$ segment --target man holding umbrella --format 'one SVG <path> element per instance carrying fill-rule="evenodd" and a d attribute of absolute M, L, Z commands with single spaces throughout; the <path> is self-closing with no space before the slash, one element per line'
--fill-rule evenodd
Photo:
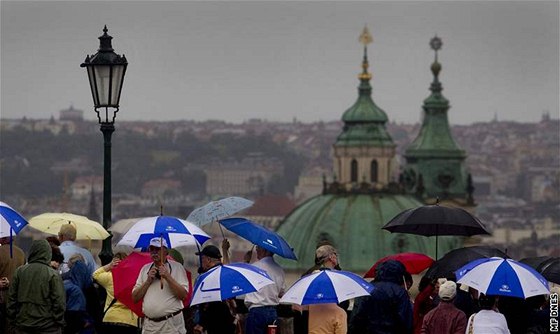
<path fill-rule="evenodd" d="M 257 256 L 257 261 L 252 264 L 261 269 L 265 270 L 275 283 L 264 287 L 258 291 L 245 295 L 245 304 L 249 310 L 249 313 L 246 320 L 246 334 L 266 334 L 267 326 L 274 324 L 277 320 L 277 312 L 276 308 L 279 304 L 279 300 L 284 292 L 284 285 L 285 275 L 284 270 L 273 260 L 273 253 L 257 245 L 255 248 Z"/>
<path fill-rule="evenodd" d="M 205 330 L 207 334 L 233 334 L 236 330 L 236 320 L 231 311 L 227 301 L 212 301 L 214 302 L 203 303 L 199 305 L 198 312 L 198 321 L 194 328 L 195 334 L 202 334 Z M 221 259 L 222 257 L 220 250 L 215 246 L 209 245 L 204 247 L 201 251 L 195 254 L 200 256 L 201 264 L 201 274 L 206 272 L 215 267 L 222 265 Z"/>
<path fill-rule="evenodd" d="M 182 316 L 183 305 L 182 300 L 186 297 L 188 288 L 188 281 L 184 268 L 177 262 L 171 261 L 167 261 L 168 249 L 167 241 L 163 238 L 159 237 L 155 237 L 150 240 L 149 246 L 149 250 L 153 263 L 149 263 L 142 267 L 132 292 L 133 301 L 136 302 L 143 300 L 143 311 L 146 316 L 144 321 L 142 333 L 176 333 L 185 334 L 186 332 L 184 320 Z"/>

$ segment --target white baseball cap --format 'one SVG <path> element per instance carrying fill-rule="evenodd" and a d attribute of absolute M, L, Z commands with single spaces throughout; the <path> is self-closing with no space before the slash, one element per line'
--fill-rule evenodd
<path fill-rule="evenodd" d="M 155 237 L 151 239 L 149 245 L 150 246 L 161 248 L 162 246 L 166 248 L 169 248 L 167 242 L 164 238 L 159 237 Z"/>

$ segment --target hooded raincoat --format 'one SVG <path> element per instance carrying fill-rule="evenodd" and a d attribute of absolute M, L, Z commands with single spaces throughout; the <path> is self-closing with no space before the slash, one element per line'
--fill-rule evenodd
<path fill-rule="evenodd" d="M 62 280 L 59 274 L 53 269 L 49 265 L 52 253 L 49 243 L 45 240 L 35 240 L 31 247 L 28 259 L 28 264 L 18 268 L 13 277 L 13 281 L 9 290 L 7 307 L 8 317 L 12 320 L 16 327 L 25 330 L 49 330 L 55 328 L 61 328 L 64 324 L 65 296 L 63 284 Z"/>
<path fill-rule="evenodd" d="M 369 333 L 370 334 L 391 334 L 396 333 L 403 334 L 412 333 L 412 306 L 407 292 L 404 286 L 404 277 L 406 269 L 399 261 L 390 260 L 380 264 L 377 269 L 376 278 L 374 284 L 375 289 L 371 292 L 370 296 L 361 297 L 357 300 L 350 318 L 348 333 L 353 334 Z"/>

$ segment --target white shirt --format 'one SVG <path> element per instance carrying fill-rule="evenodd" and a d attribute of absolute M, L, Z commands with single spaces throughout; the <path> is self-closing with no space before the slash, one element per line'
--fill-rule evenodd
<path fill-rule="evenodd" d="M 467 322 L 466 334 L 470 333 L 469 332 L 469 327 L 473 321 L 473 334 L 509 334 L 510 332 L 507 325 L 507 322 L 504 315 L 500 313 L 493 310 L 482 310 L 470 317 L 468 323 Z"/>
<path fill-rule="evenodd" d="M 275 306 L 279 304 L 280 294 L 284 292 L 284 277 L 285 275 L 283 270 L 274 260 L 271 256 L 267 256 L 253 263 L 253 265 L 261 269 L 265 270 L 270 277 L 276 284 L 271 284 L 264 287 L 260 290 L 256 292 L 250 293 L 245 296 L 245 303 L 248 308 L 266 306 Z"/>
<path fill-rule="evenodd" d="M 159 279 L 155 279 L 148 288 L 146 294 L 144 295 L 142 309 L 145 315 L 149 318 L 156 318 L 165 316 L 173 313 L 183 308 L 183 302 L 177 298 L 168 284 L 164 281 L 162 290 Z M 172 278 L 188 292 L 188 282 L 186 272 L 182 265 L 180 263 L 173 261 L 169 261 L 165 264 L 170 266 Z M 140 287 L 147 279 L 149 270 L 154 263 L 148 263 L 142 267 L 133 290 L 133 291 Z"/>

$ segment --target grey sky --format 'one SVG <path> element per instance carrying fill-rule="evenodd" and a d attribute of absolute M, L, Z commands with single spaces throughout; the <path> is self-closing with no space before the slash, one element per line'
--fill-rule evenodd
<path fill-rule="evenodd" d="M 290 121 L 295 117 L 304 121 L 339 119 L 356 98 L 362 50 L 357 38 L 366 23 L 375 41 L 368 48 L 374 100 L 394 121 L 411 123 L 419 121 L 422 101 L 429 95 L 430 69 L 434 54 L 427 45 L 436 32 L 444 44 L 439 56 L 443 69 L 440 77 L 444 86 L 444 94 L 451 102 L 450 123 L 461 124 L 491 120 L 496 112 L 500 120 L 538 121 L 546 109 L 557 119 L 559 112 L 559 1 L 541 2 L 444 2 L 440 1 L 388 2 L 270 2 L 58 1 L 1 1 L 1 118 L 47 118 L 70 105 L 84 110 L 88 119 L 95 119 L 85 70 L 79 67 L 85 56 L 96 52 L 103 25 L 107 24 L 116 53 L 127 55 L 129 66 L 124 84 L 118 119 L 135 120 L 221 119 L 237 123 L 254 117 L 277 121 Z"/>

